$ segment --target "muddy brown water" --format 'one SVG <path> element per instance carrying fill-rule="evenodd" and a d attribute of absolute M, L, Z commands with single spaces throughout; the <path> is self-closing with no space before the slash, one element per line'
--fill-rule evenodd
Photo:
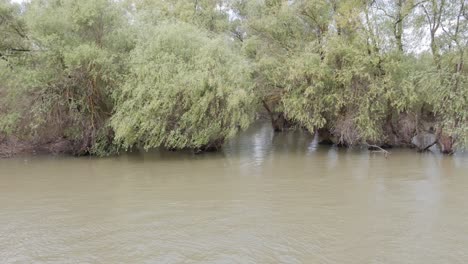
<path fill-rule="evenodd" d="M 394 150 L 387 160 L 380 154 L 357 149 L 347 150 L 318 146 L 311 136 L 301 132 L 274 134 L 267 124 L 257 124 L 227 144 L 222 152 L 199 155 L 175 152 L 136 153 L 105 159 L 44 156 L 0 160 L 0 263 L 357 263 L 428 263 L 441 264 L 468 263 L 468 155 L 461 153 L 450 157 L 429 153 L 419 153 L 409 150 Z"/>

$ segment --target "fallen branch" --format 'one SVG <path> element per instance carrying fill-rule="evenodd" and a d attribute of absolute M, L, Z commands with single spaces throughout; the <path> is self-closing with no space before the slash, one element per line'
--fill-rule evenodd
<path fill-rule="evenodd" d="M 385 158 L 389 158 L 388 157 L 391 153 L 388 151 L 384 149 L 379 146 L 375 145 L 371 145 L 366 143 L 367 147 L 371 149 L 379 149 L 377 150 L 373 150 L 370 152 L 377 153 L 383 153 Z"/>

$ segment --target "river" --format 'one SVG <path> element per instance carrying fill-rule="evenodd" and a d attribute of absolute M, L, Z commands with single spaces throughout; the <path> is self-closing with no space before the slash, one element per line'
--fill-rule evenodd
<path fill-rule="evenodd" d="M 23 157 L 0 160 L 0 263 L 352 263 L 423 263 L 446 264 L 468 263 L 468 154 L 451 156 L 394 149 L 387 160 L 382 154 L 356 149 L 349 150 L 317 145 L 312 136 L 302 132 L 274 134 L 268 124 L 257 124 L 228 143 L 222 152 L 197 155 L 185 152 L 154 151 L 146 153 L 135 153 L 108 158 L 45 156 Z"/>

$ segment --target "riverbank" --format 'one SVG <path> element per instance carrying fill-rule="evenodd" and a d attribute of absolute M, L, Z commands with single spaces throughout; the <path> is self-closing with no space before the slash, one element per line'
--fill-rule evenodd
<path fill-rule="evenodd" d="M 0 158 L 9 158 L 13 157 L 17 155 L 33 155 L 40 154 L 63 155 L 72 155 L 72 145 L 71 141 L 63 139 L 50 142 L 40 143 L 20 140 L 13 137 L 0 141 Z"/>
<path fill-rule="evenodd" d="M 387 143 L 381 144 L 358 144 L 350 146 L 340 144 L 338 139 L 327 132 L 319 131 L 314 135 L 301 128 L 292 128 L 286 129 L 280 132 L 276 131 L 264 117 L 260 117 L 262 118 L 256 122 L 245 132 L 240 132 L 241 136 L 249 133 L 248 131 L 259 129 L 259 127 L 272 133 L 272 137 L 293 137 L 301 137 L 297 135 L 307 135 L 312 140 L 310 144 L 323 145 L 330 148 L 359 149 L 363 150 L 367 149 L 372 152 L 379 152 L 384 155 L 388 155 L 395 149 L 407 149 L 416 153 L 421 152 L 443 153 L 443 147 L 439 141 L 435 134 L 425 133 L 413 136 L 408 143 L 391 145 Z M 75 145 L 72 141 L 64 139 L 59 139 L 54 141 L 42 142 L 22 141 L 16 138 L 13 137 L 9 138 L 4 138 L 0 143 L 0 158 L 11 158 L 19 155 L 23 156 L 32 155 L 55 155 L 74 156 Z M 188 152 L 197 153 L 201 153 L 198 151 L 190 151 Z M 119 154 L 125 154 L 125 150 Z M 460 154 L 464 150 L 459 150 Z M 221 147 L 218 151 L 222 151 Z M 295 147 L 293 144 L 291 147 Z"/>

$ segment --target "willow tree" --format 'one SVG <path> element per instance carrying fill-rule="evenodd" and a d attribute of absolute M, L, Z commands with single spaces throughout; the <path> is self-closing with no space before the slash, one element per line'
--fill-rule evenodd
<path fill-rule="evenodd" d="M 219 148 L 223 141 L 251 123 L 257 106 L 263 106 L 270 115 L 275 130 L 282 130 L 292 124 L 323 134 L 341 145 L 373 144 L 409 145 L 414 137 L 428 135 L 437 138 L 444 152 L 452 153 L 454 144 L 468 144 L 468 76 L 466 67 L 468 30 L 465 0 L 371 0 L 262 0 L 154 0 L 83 0 L 32 0 L 21 7 L 4 0 L 0 1 L 0 134 L 17 135 L 33 143 L 69 142 L 75 153 L 104 154 L 116 147 L 166 147 L 172 149 L 188 148 L 202 150 Z M 427 35 L 427 49 L 411 47 L 414 42 L 424 43 L 416 33 Z"/>
<path fill-rule="evenodd" d="M 1 0 L 0 3 L 0 84 L 0 142 L 2 141 L 6 134 L 11 134 L 20 115 L 12 111 L 12 105 L 8 87 L 14 83 L 14 72 L 11 67 L 16 61 L 20 55 L 28 50 L 25 28 L 25 24 L 20 15 L 20 6 L 9 2 L 8 0 Z"/>
<path fill-rule="evenodd" d="M 232 46 L 231 40 L 225 37 L 213 37 L 206 31 L 185 23 L 162 23 L 152 29 L 146 28 L 139 38 L 137 45 L 131 56 L 131 72 L 117 100 L 116 111 L 112 119 L 112 126 L 115 131 L 115 139 L 124 149 L 135 146 L 146 148 L 163 147 L 171 149 L 185 149 L 208 150 L 218 149 L 226 139 L 232 136 L 241 129 L 245 129 L 254 118 L 255 104 L 250 77 L 251 72 L 248 64 Z"/>
<path fill-rule="evenodd" d="M 276 106 L 274 110 L 280 112 L 289 120 L 307 129 L 312 133 L 318 130 L 334 137 L 337 144 L 350 145 L 370 142 L 386 143 L 388 136 L 385 126 L 391 121 L 392 116 L 408 110 L 413 104 L 417 104 L 415 89 L 413 83 L 405 79 L 404 74 L 410 72 L 412 62 L 399 52 L 394 55 L 392 49 L 385 49 L 382 45 L 388 37 L 380 35 L 387 21 L 378 20 L 376 13 L 370 13 L 372 3 L 358 0 L 335 1 L 316 0 L 312 1 L 267 1 L 259 3 L 247 1 L 246 8 L 248 37 L 245 43 L 246 54 L 255 62 L 256 83 L 259 96 L 264 99 L 266 107 Z M 407 144 L 411 139 L 411 134 L 406 137 Z"/>
<path fill-rule="evenodd" d="M 316 39 L 316 33 L 320 35 L 322 23 L 317 27 L 312 26 L 307 22 L 314 19 L 310 18 L 300 17 L 295 6 L 301 5 L 303 1 L 298 1 L 292 4 L 287 1 L 247 1 L 240 6 L 238 12 L 242 20 L 244 29 L 247 36 L 243 43 L 246 56 L 254 63 L 254 79 L 256 87 L 256 94 L 262 101 L 264 107 L 270 116 L 274 129 L 278 131 L 282 130 L 289 125 L 285 114 L 282 99 L 288 85 L 287 76 L 291 66 L 290 58 L 301 52 L 308 46 L 315 44 L 308 44 Z M 312 16 L 321 11 L 312 5 L 306 12 L 315 12 Z"/>
<path fill-rule="evenodd" d="M 372 19 L 380 20 L 379 30 L 384 30 L 388 41 L 396 46 L 396 50 L 402 53 L 405 51 L 404 44 L 404 33 L 408 28 L 412 26 L 410 20 L 418 6 L 426 1 L 408 0 L 377 0 L 375 1 L 370 1 L 369 5 L 374 11 Z"/>
<path fill-rule="evenodd" d="M 292 119 L 298 121 L 310 131 L 324 130 L 332 134 L 337 138 L 336 142 L 346 145 L 356 144 L 366 140 L 376 140 L 380 133 L 380 123 L 386 107 L 382 96 L 382 88 L 379 77 L 381 73 L 378 64 L 378 56 L 369 53 L 366 43 L 367 39 L 361 19 L 363 6 L 355 1 L 344 1 L 339 4 L 328 6 L 327 12 L 317 13 L 318 18 L 310 22 L 324 20 L 336 25 L 335 29 L 328 31 L 314 43 L 316 47 L 319 43 L 327 42 L 318 51 L 312 46 L 292 58 L 293 65 L 289 68 L 288 89 L 284 96 L 283 100 L 287 115 Z M 316 23 L 315 27 L 321 25 Z"/>
<path fill-rule="evenodd" d="M 26 27 L 24 22 L 20 15 L 20 5 L 10 3 L 10 1 L 6 0 L 0 0 L 0 35 L 2 36 L 0 40 L 0 60 L 8 61 L 9 57 L 13 56 L 19 53 L 28 51 L 26 35 Z"/>
<path fill-rule="evenodd" d="M 9 93 L 17 97 L 12 103 L 10 112 L 19 113 L 20 119 L 17 123 L 16 134 L 22 136 L 24 140 L 31 140 L 36 144 L 48 143 L 64 140 L 72 144 L 66 149 L 77 154 L 84 154 L 97 151 L 96 146 L 103 147 L 113 140 L 106 125 L 113 108 L 111 93 L 120 86 L 122 75 L 126 70 L 126 55 L 132 47 L 132 37 L 129 33 L 125 10 L 116 1 L 106 0 L 87 0 L 83 1 L 61 0 L 44 0 L 27 3 L 23 17 L 27 30 L 26 35 L 30 41 L 29 50 L 23 60 L 12 67 L 14 82 L 10 82 Z M 24 102 L 16 106 L 17 102 Z"/>
<path fill-rule="evenodd" d="M 468 141 L 468 71 L 464 64 L 467 59 L 468 35 L 468 22 L 466 14 L 466 1 L 458 1 L 431 0 L 425 2 L 419 6 L 420 12 L 420 17 L 423 22 L 419 24 L 420 30 L 425 31 L 430 38 L 430 47 L 433 63 L 428 65 L 424 70 L 420 71 L 417 79 L 419 88 L 425 91 L 427 104 L 433 112 L 438 132 L 439 142 L 443 152 L 452 153 L 454 145 L 467 145 Z"/>
<path fill-rule="evenodd" d="M 138 20 L 154 25 L 162 21 L 179 21 L 194 25 L 200 28 L 217 33 L 225 33 L 229 28 L 229 17 L 228 13 L 229 5 L 229 1 L 221 0 L 174 0 L 170 1 L 162 0 L 134 0 L 132 1 L 139 16 Z"/>

